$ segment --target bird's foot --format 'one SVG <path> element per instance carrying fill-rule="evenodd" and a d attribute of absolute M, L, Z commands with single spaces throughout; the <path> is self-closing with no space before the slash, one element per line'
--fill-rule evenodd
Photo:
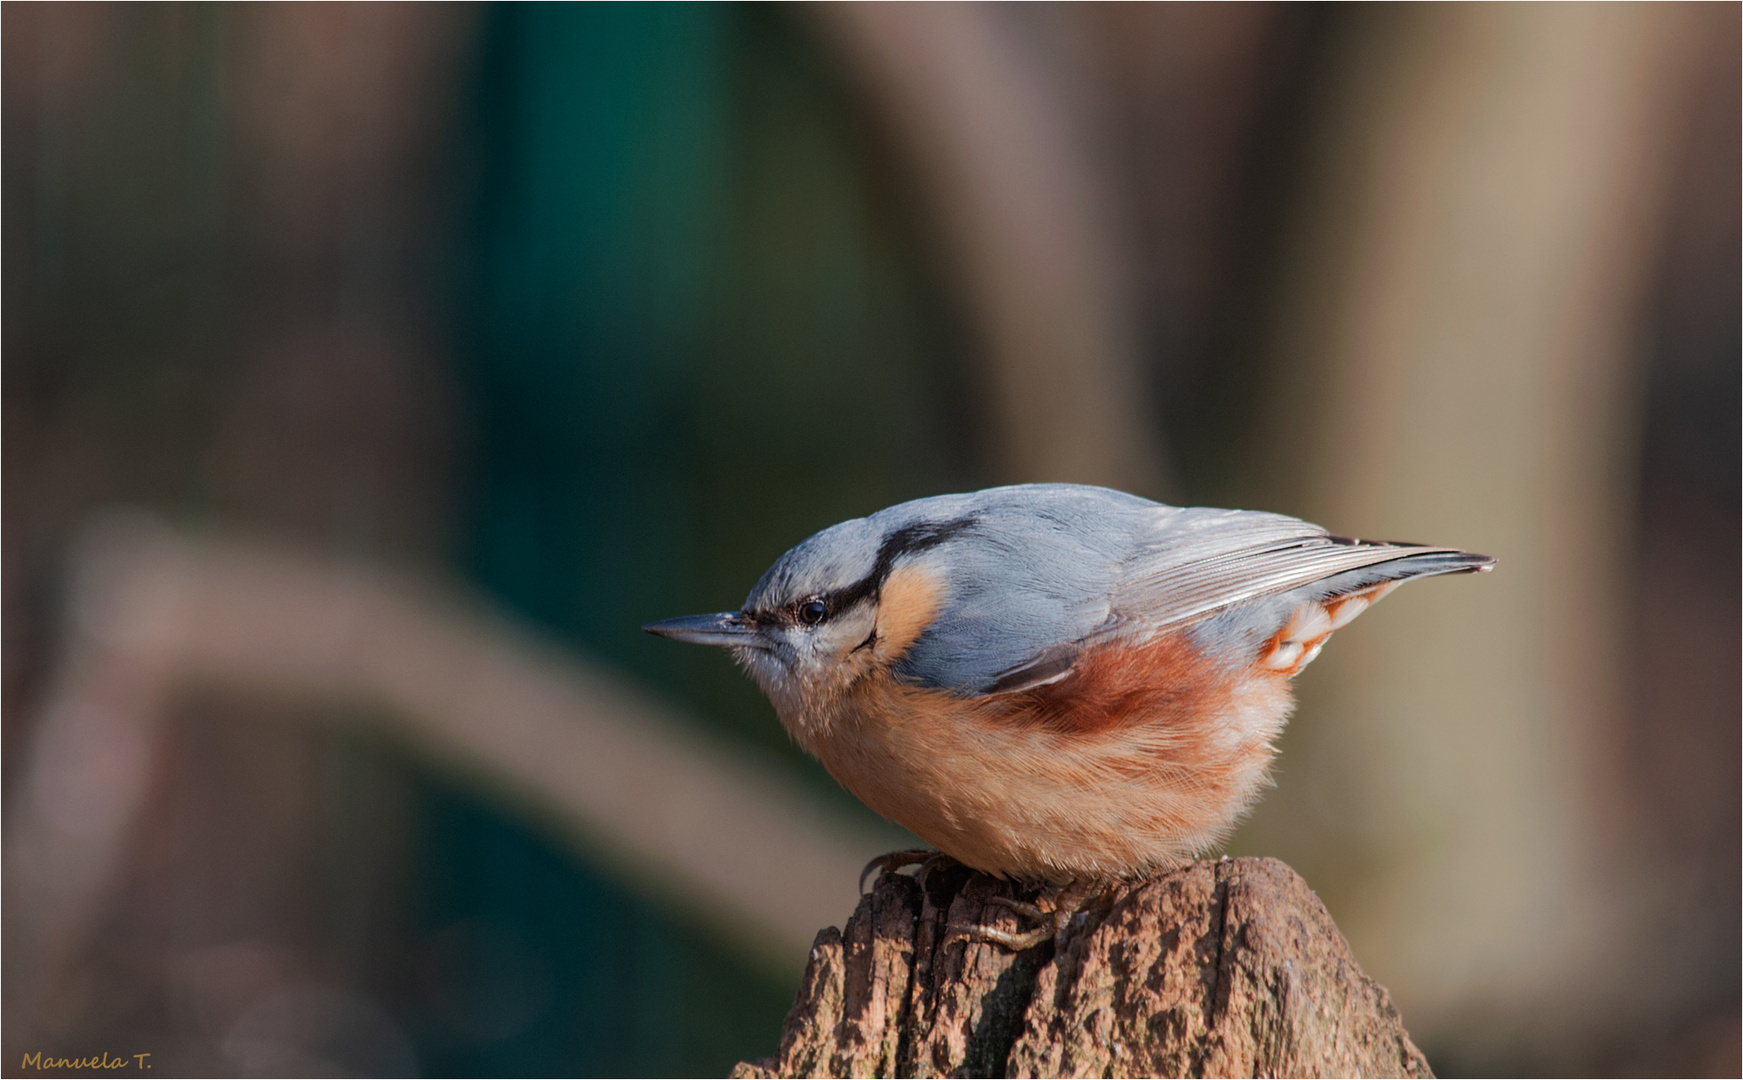
<path fill-rule="evenodd" d="M 985 925 L 959 926 L 956 930 L 971 940 L 1001 945 L 1013 951 L 1022 951 L 1052 940 L 1062 939 L 1074 916 L 1101 894 L 1106 886 L 1090 881 L 1074 881 L 1059 892 L 1050 911 L 1032 903 L 1004 897 L 992 897 L 990 902 L 1009 909 L 1021 916 L 1040 924 L 1026 931 L 1009 931 Z"/>
<path fill-rule="evenodd" d="M 1015 912 L 1020 915 L 1037 922 L 1048 920 L 1052 913 L 1043 909 L 1036 904 L 1005 897 L 992 897 L 989 902 L 1006 908 Z"/>
<path fill-rule="evenodd" d="M 864 893 L 866 880 L 875 870 L 881 874 L 889 874 L 909 866 L 920 866 L 917 876 L 923 885 L 926 876 L 936 867 L 954 860 L 941 852 L 928 849 L 910 849 L 887 853 L 872 859 L 862 870 L 859 881 L 860 893 Z"/>

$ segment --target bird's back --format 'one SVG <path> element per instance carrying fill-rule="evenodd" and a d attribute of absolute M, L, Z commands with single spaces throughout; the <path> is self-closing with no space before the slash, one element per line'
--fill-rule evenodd
<path fill-rule="evenodd" d="M 897 675 L 919 685 L 969 695 L 1012 691 L 1064 674 L 1073 651 L 1116 638 L 1148 638 L 1165 629 L 1191 625 L 1204 650 L 1229 663 L 1251 662 L 1264 641 L 1283 628 L 1302 605 L 1415 576 L 1485 568 L 1492 560 L 1446 548 L 1349 540 L 1296 518 L 1265 512 L 1167 506 L 1104 488 L 1052 484 L 1015 486 L 899 504 L 867 519 L 882 532 L 923 523 L 957 527 L 951 542 L 926 554 L 945 590 L 935 618 L 899 662 Z"/>

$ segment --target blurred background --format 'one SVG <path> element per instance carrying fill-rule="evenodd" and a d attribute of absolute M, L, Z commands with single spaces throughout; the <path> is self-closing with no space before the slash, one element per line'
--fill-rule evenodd
<path fill-rule="evenodd" d="M 1357 623 L 1304 676 L 1272 791 L 1229 850 L 1282 857 L 1307 876 L 1441 1074 L 1737 1075 L 1739 943 L 1739 6 L 1684 5 L 69 5 L 3 5 L 3 81 L 4 1059 L 139 1053 L 176 1075 L 712 1075 L 773 1050 L 813 932 L 850 914 L 858 865 L 903 841 L 789 746 L 765 701 L 725 657 L 647 638 L 643 621 L 734 606 L 773 557 L 818 528 L 912 497 L 1022 480 L 1101 482 L 1163 500 L 1282 510 L 1351 535 L 1413 538 L 1497 555 L 1495 575 L 1407 589 Z"/>

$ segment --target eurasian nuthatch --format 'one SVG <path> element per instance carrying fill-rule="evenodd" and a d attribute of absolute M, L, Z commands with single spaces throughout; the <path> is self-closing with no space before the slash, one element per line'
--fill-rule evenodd
<path fill-rule="evenodd" d="M 644 628 L 665 638 L 728 647 L 764 690 L 791 736 L 866 804 L 963 864 L 1000 876 L 1066 887 L 1049 914 L 1029 904 L 1009 905 L 1047 924 L 1024 935 L 975 927 L 976 936 L 1022 948 L 1051 936 L 1102 885 L 1179 865 L 1217 844 L 1256 798 L 1292 703 L 1287 681 L 1314 659 L 1328 637 L 1405 579 L 1491 568 L 1493 559 L 1448 548 L 1343 538 L 1296 519 L 1271 513 L 1167 506 L 1105 488 L 1043 483 L 914 500 L 821 531 L 778 558 L 736 611 L 664 620 Z"/>

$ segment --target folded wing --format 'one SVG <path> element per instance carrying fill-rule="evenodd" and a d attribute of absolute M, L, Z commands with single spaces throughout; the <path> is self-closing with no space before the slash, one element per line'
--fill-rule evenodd
<path fill-rule="evenodd" d="M 1449 548 L 1396 542 L 1366 541 L 1331 535 L 1315 525 L 1279 515 L 1240 511 L 1186 511 L 1189 521 L 1164 521 L 1160 535 L 1136 545 L 1112 598 L 1112 613 L 1119 624 L 1138 623 L 1156 628 L 1186 623 L 1239 604 L 1296 590 L 1330 579 L 1348 576 L 1351 588 L 1376 582 L 1447 573 L 1486 570 L 1494 559 Z"/>
<path fill-rule="evenodd" d="M 1258 661 L 1293 675 L 1313 659 L 1324 639 L 1397 583 L 1408 578 L 1490 569 L 1494 559 L 1451 548 L 1340 537 L 1300 520 L 1268 513 L 1188 508 L 1157 516 L 1152 535 L 1137 535 L 1109 596 L 1107 618 L 1073 642 L 1052 646 L 994 675 L 987 689 L 993 693 L 1019 692 L 1061 679 L 1086 647 L 1118 637 L 1196 623 L 1212 632 L 1200 635 L 1207 646 L 1260 651 Z"/>

